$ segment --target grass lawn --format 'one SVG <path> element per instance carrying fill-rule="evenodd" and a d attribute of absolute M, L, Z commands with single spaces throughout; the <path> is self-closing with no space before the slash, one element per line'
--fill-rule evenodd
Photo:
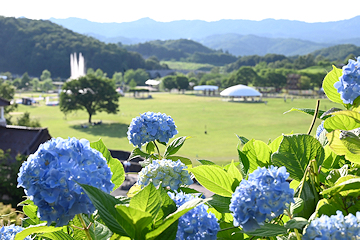
<path fill-rule="evenodd" d="M 214 65 L 209 64 L 195 63 L 189 62 L 171 61 L 161 61 L 161 64 L 163 64 L 163 63 L 168 65 L 170 69 L 174 69 L 191 70 L 197 70 L 202 68 L 206 68 L 210 69 L 214 67 Z"/>
<path fill-rule="evenodd" d="M 296 112 L 282 114 L 292 108 L 315 108 L 316 99 L 295 99 L 284 102 L 283 98 L 276 99 L 272 98 L 266 99 L 269 103 L 253 103 L 225 102 L 216 97 L 204 97 L 191 95 L 160 93 L 155 93 L 152 99 L 135 99 L 131 97 L 121 97 L 120 102 L 120 111 L 116 114 L 99 113 L 93 116 L 93 122 L 102 120 L 103 124 L 81 129 L 81 124 L 87 124 L 88 115 L 84 110 L 71 113 L 66 116 L 60 111 L 58 106 L 45 106 L 42 101 L 39 106 L 25 106 L 20 104 L 13 118 L 20 112 L 30 111 L 32 118 L 38 118 L 42 126 L 48 128 L 51 136 L 65 138 L 70 137 L 85 138 L 91 141 L 97 141 L 100 137 L 108 148 L 131 151 L 133 147 L 128 141 L 126 133 L 129 124 L 133 118 L 146 111 L 161 112 L 172 116 L 179 132 L 177 136 L 191 136 L 177 154 L 188 157 L 192 160 L 199 159 L 206 159 L 218 162 L 229 162 L 237 159 L 237 149 L 238 139 L 235 134 L 251 139 L 252 138 L 266 142 L 270 139 L 274 139 L 284 133 L 306 133 L 312 120 L 312 116 Z M 320 109 L 325 110 L 336 105 L 325 99 L 320 103 Z M 318 119 L 316 126 L 321 123 Z M 316 133 L 314 128 L 312 134 Z"/>

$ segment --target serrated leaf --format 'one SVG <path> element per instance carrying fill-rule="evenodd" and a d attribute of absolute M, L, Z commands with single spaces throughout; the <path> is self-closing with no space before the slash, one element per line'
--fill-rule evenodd
<path fill-rule="evenodd" d="M 214 194 L 208 202 L 211 206 L 215 208 L 218 212 L 223 213 L 230 213 L 229 207 L 231 199 L 230 197 L 225 197 L 215 194 Z"/>
<path fill-rule="evenodd" d="M 76 240 L 76 238 L 71 237 L 71 236 L 63 231 L 57 231 L 55 232 L 50 232 L 41 234 L 41 237 L 44 238 L 44 237 L 49 239 L 56 240 Z"/>
<path fill-rule="evenodd" d="M 315 109 L 301 108 L 292 108 L 288 111 L 284 112 L 284 114 L 295 111 L 305 113 L 310 115 L 313 116 L 315 112 Z M 320 119 L 325 119 L 329 117 L 331 116 L 326 116 L 322 118 L 320 117 L 327 111 L 319 110 L 318 111 L 317 118 Z"/>
<path fill-rule="evenodd" d="M 300 182 L 304 175 L 306 168 L 311 160 L 315 159 L 319 167 L 322 163 L 325 155 L 324 150 L 321 144 L 313 137 L 309 135 L 305 134 L 299 134 L 297 135 L 283 136 L 283 139 L 281 143 L 278 151 L 272 154 L 272 163 L 276 166 L 280 167 L 285 166 L 290 175 L 290 177 Z"/>
<path fill-rule="evenodd" d="M 326 95 L 330 100 L 334 102 L 343 104 L 343 102 L 340 97 L 340 94 L 336 91 L 338 90 L 334 87 L 334 83 L 339 81 L 339 78 L 342 74 L 342 69 L 339 69 L 334 66 L 333 65 L 333 70 L 330 71 L 325 77 L 323 83 L 323 88 Z"/>
<path fill-rule="evenodd" d="M 283 226 L 275 224 L 266 223 L 263 225 L 258 229 L 254 231 L 248 232 L 242 232 L 247 234 L 248 235 L 262 237 L 268 237 L 286 234 L 287 233 L 287 229 Z"/>
<path fill-rule="evenodd" d="M 339 193 L 343 191 L 355 191 L 359 192 L 360 190 L 360 177 L 352 176 L 345 176 L 338 179 L 338 180 L 333 187 L 326 189 L 320 193 L 323 195 L 327 195 L 325 194 L 333 195 L 337 193 Z"/>
<path fill-rule="evenodd" d="M 146 148 L 146 152 L 149 154 L 153 154 L 155 151 L 155 145 L 153 141 L 152 141 L 148 143 L 147 142 Z"/>
<path fill-rule="evenodd" d="M 22 231 L 16 234 L 15 239 L 16 240 L 21 240 L 30 235 L 36 233 L 45 233 L 61 231 L 64 229 L 61 227 L 46 226 L 47 223 L 42 223 L 37 225 L 31 226 L 22 230 Z"/>
<path fill-rule="evenodd" d="M 304 202 L 302 198 L 295 198 L 294 196 L 294 203 L 291 203 L 290 206 L 290 214 L 293 215 L 298 213 L 302 211 L 304 207 Z"/>
<path fill-rule="evenodd" d="M 340 137 L 340 139 L 345 147 L 347 148 L 350 153 L 355 154 L 360 154 L 360 138 L 353 133 L 351 132 L 346 131 L 342 131 Z"/>
<path fill-rule="evenodd" d="M 217 165 L 213 162 L 208 160 L 196 160 L 199 162 L 203 165 Z"/>
<path fill-rule="evenodd" d="M 222 169 L 218 167 L 210 165 L 202 165 L 191 169 L 189 171 L 193 173 L 195 177 L 202 186 L 216 194 L 227 197 L 231 197 L 233 192 L 232 189 L 232 185 L 233 181 L 231 176 L 226 172 Z"/>
<path fill-rule="evenodd" d="M 142 211 L 150 213 L 154 220 L 157 214 L 160 209 L 162 202 L 160 195 L 160 194 L 157 190 L 152 183 L 150 183 L 135 195 L 131 198 L 129 206 L 136 209 L 142 210 Z"/>
<path fill-rule="evenodd" d="M 240 141 L 242 145 L 243 144 L 245 144 L 250 140 L 242 136 L 236 135 Z"/>
<path fill-rule="evenodd" d="M 339 129 L 342 130 L 351 130 L 360 127 L 360 114 L 352 111 L 341 111 L 333 113 L 335 115 L 325 120 L 324 124 L 324 128 L 329 132 Z"/>
<path fill-rule="evenodd" d="M 278 149 L 283 138 L 283 136 L 279 136 L 268 145 L 272 153 L 278 151 Z"/>
<path fill-rule="evenodd" d="M 340 130 L 336 130 L 326 134 L 327 138 L 329 141 L 329 147 L 338 155 L 345 155 L 345 158 L 350 161 L 357 164 L 360 164 L 360 154 L 355 154 L 351 153 L 348 149 L 344 144 L 344 143 L 340 138 L 341 131 Z"/>
<path fill-rule="evenodd" d="M 100 138 L 97 142 L 94 142 L 90 143 L 90 146 L 95 149 L 102 153 L 102 154 L 105 158 L 106 159 L 112 173 L 112 177 L 111 180 L 114 184 L 114 190 L 116 189 L 124 182 L 125 178 L 125 172 L 122 164 L 119 160 L 112 157 L 109 151 L 104 144 Z"/>
<path fill-rule="evenodd" d="M 267 144 L 262 141 L 252 139 L 244 145 L 242 149 L 242 153 L 246 156 L 249 161 L 249 172 L 253 172 L 258 167 L 263 167 L 267 166 L 270 162 L 271 151 Z"/>
<path fill-rule="evenodd" d="M 167 147 L 164 154 L 164 158 L 166 158 L 166 157 L 174 154 L 181 148 L 185 141 L 185 140 L 189 138 L 190 137 L 182 136 L 184 137 L 179 137 L 173 140 Z"/>
<path fill-rule="evenodd" d="M 232 160 L 227 171 L 227 172 L 231 178 L 232 177 L 235 181 L 236 180 L 240 183 L 241 179 L 242 181 L 242 176 L 240 172 L 234 163 L 234 161 Z"/>
<path fill-rule="evenodd" d="M 161 203 L 160 209 L 155 220 L 155 225 L 156 227 L 162 223 L 162 220 L 170 214 L 176 211 L 177 208 L 175 202 L 171 199 L 167 193 L 163 188 L 159 188 L 159 192 L 161 200 L 162 205 Z"/>
<path fill-rule="evenodd" d="M 297 228 L 295 229 L 300 229 L 300 230 L 309 223 L 307 219 L 300 217 L 294 217 L 294 218 L 289 220 L 289 221 L 284 224 L 284 227 L 288 229 L 292 229 Z"/>
<path fill-rule="evenodd" d="M 166 217 L 161 225 L 160 225 L 154 230 L 146 234 L 146 239 L 152 239 L 158 236 L 163 233 L 167 229 L 183 215 L 192 209 L 196 207 L 201 204 L 205 203 L 208 200 L 199 198 L 195 198 L 185 203 L 181 206 L 173 213 Z"/>
<path fill-rule="evenodd" d="M 132 152 L 131 152 L 129 157 L 128 160 L 130 160 L 134 158 L 139 157 L 146 158 L 144 159 L 150 158 L 151 154 L 146 153 L 140 150 L 142 149 L 138 148 L 135 148 L 135 150 L 134 148 Z"/>

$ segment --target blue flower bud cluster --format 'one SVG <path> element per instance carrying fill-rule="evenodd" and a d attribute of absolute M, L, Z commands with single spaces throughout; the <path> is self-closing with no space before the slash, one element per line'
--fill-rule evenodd
<path fill-rule="evenodd" d="M 360 97 L 360 57 L 358 57 L 356 62 L 354 59 L 349 59 L 348 64 L 342 67 L 343 72 L 341 77 L 339 77 L 339 81 L 334 83 L 334 87 L 336 88 L 338 93 L 340 93 L 341 100 L 346 104 L 353 104 L 353 102 L 359 95 Z"/>
<path fill-rule="evenodd" d="M 143 187 L 147 185 L 151 180 L 154 186 L 158 186 L 161 184 L 162 187 L 166 187 L 169 186 L 171 190 L 176 190 L 182 185 L 189 185 L 193 183 L 191 179 L 190 175 L 187 170 L 186 171 L 187 166 L 179 160 L 175 161 L 164 159 L 162 160 L 155 160 L 150 164 L 145 167 L 139 172 L 137 184 Z"/>
<path fill-rule="evenodd" d="M 207 213 L 208 205 L 203 204 L 196 207 L 189 211 L 179 218 L 178 228 L 176 236 L 176 240 L 194 240 L 192 239 L 201 240 L 216 240 L 217 233 L 220 229 L 217 219 L 213 213 Z M 198 197 L 190 194 L 185 194 L 181 192 L 176 193 L 168 192 L 168 194 L 174 201 L 178 207 L 191 200 Z"/>
<path fill-rule="evenodd" d="M 24 228 L 23 228 L 19 226 L 12 225 L 8 226 L 5 226 L 1 227 L 0 232 L 0 239 L 3 240 L 14 240 L 17 233 L 21 232 Z M 32 237 L 28 236 L 23 239 L 25 240 L 31 240 L 31 238 Z"/>
<path fill-rule="evenodd" d="M 169 140 L 171 138 L 178 133 L 176 126 L 173 119 L 165 114 L 149 112 L 146 112 L 137 117 L 132 119 L 132 121 L 129 125 L 127 135 L 130 143 L 140 148 L 144 144 L 153 141 L 157 140 L 161 142 L 167 143 Z"/>
<path fill-rule="evenodd" d="M 357 212 L 355 216 L 351 213 L 344 217 L 343 213 L 341 211 L 337 211 L 336 214 L 331 216 L 323 215 L 321 217 L 314 220 L 309 224 L 305 230 L 306 231 L 303 236 L 303 240 L 322 239 L 336 239 L 338 240 L 343 239 L 347 240 L 356 239 L 360 239 L 360 212 Z"/>
<path fill-rule="evenodd" d="M 289 176 L 284 166 L 279 168 L 277 167 L 271 166 L 267 169 L 258 167 L 253 173 L 249 174 L 248 180 L 242 180 L 232 195 L 231 202 L 229 208 L 234 218 L 233 222 L 235 226 L 241 226 L 244 231 L 252 231 L 257 229 L 263 224 L 265 220 L 270 220 L 282 214 L 287 204 L 293 201 L 294 190 L 289 187 L 289 184 L 286 180 Z"/>
<path fill-rule="evenodd" d="M 86 139 L 79 140 L 75 138 L 64 139 L 60 138 L 54 138 L 40 145 L 37 151 L 29 156 L 27 160 L 22 165 L 18 174 L 18 187 L 23 187 L 26 193 L 38 208 L 38 213 L 41 220 L 47 221 L 49 226 L 52 222 L 56 222 L 56 226 L 65 226 L 75 215 L 80 213 L 91 214 L 95 211 L 95 208 L 90 200 L 78 183 L 90 185 L 108 193 L 113 189 L 114 185 L 111 181 L 112 173 L 107 165 L 107 161 L 99 151 L 91 148 L 89 143 Z"/>

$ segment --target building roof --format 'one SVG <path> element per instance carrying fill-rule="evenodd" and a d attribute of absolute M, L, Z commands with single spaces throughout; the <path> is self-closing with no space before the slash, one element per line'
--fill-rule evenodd
<path fill-rule="evenodd" d="M 9 101 L 5 99 L 0 97 L 0 106 L 6 106 L 10 105 L 10 101 Z"/>
<path fill-rule="evenodd" d="M 33 128 L 18 126 L 7 125 L 5 126 L 0 126 L 0 149 L 6 151 L 9 149 L 11 149 L 10 155 L 13 160 L 16 156 L 18 154 L 28 155 L 34 153 L 38 148 L 41 143 L 43 143 L 51 138 L 47 128 Z"/>
<path fill-rule="evenodd" d="M 258 91 L 252 88 L 245 85 L 243 85 L 239 84 L 241 85 L 236 85 L 228 88 L 224 90 L 220 93 L 221 96 L 236 97 L 260 97 L 261 95 L 262 94 Z"/>

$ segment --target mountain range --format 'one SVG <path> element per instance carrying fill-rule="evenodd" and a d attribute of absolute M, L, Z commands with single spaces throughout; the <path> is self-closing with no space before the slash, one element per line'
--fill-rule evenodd
<path fill-rule="evenodd" d="M 100 23 L 78 18 L 72 18 L 62 19 L 50 18 L 51 21 L 76 32 L 90 36 L 107 43 L 121 43 L 127 45 L 156 40 L 191 39 L 200 43 L 207 47 L 217 50 L 221 49 L 237 56 L 252 55 L 264 55 L 268 53 L 282 54 L 287 56 L 307 54 L 320 49 L 340 44 L 353 44 L 360 47 L 360 31 L 353 31 L 360 28 L 360 15 L 347 20 L 319 23 L 308 23 L 299 21 L 266 19 L 261 21 L 243 20 L 221 20 L 212 22 L 208 22 L 199 20 L 183 20 L 168 22 L 158 22 L 149 18 L 144 18 L 133 22 L 113 23 Z"/>

